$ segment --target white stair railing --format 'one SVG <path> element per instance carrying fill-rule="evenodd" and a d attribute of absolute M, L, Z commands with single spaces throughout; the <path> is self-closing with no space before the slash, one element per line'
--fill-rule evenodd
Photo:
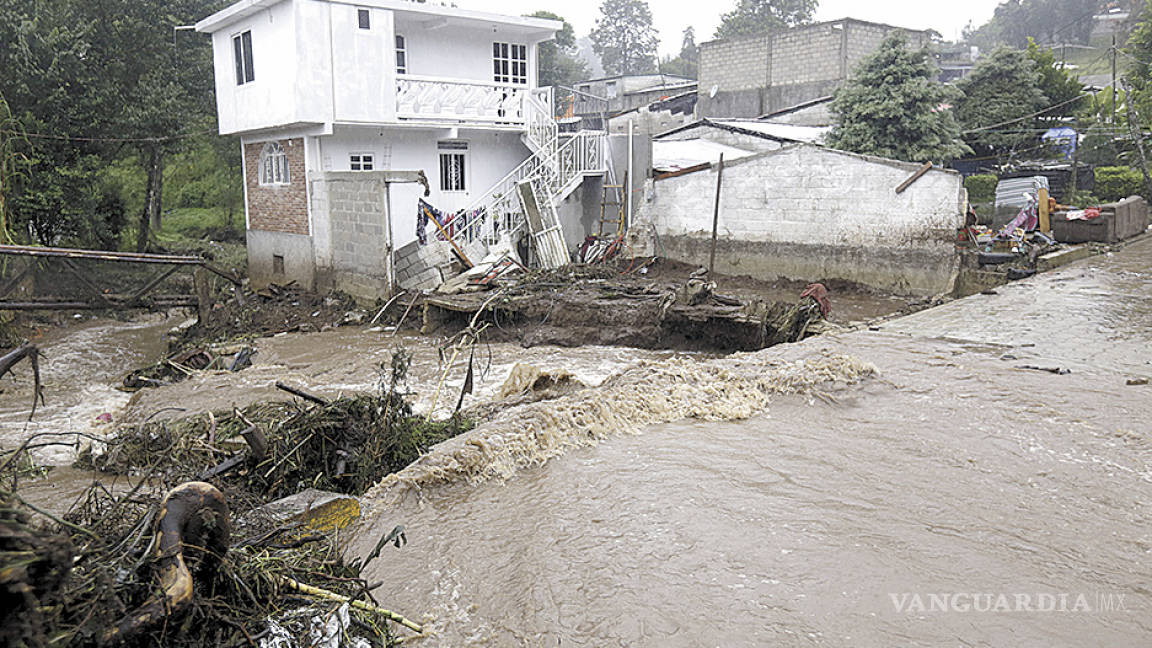
<path fill-rule="evenodd" d="M 550 96 L 537 89 L 523 97 L 526 142 L 534 153 L 466 207 L 464 212 L 479 212 L 483 218 L 470 218 L 468 223 L 454 232 L 452 239 L 462 245 L 479 240 L 486 246 L 495 244 L 502 234 L 513 234 L 524 226 L 524 217 L 516 186 L 526 181 L 531 182 L 543 217 L 554 222 L 545 224 L 548 229 L 558 228 L 557 204 L 586 174 L 607 172 L 606 132 L 583 131 L 561 138 L 550 108 Z"/>

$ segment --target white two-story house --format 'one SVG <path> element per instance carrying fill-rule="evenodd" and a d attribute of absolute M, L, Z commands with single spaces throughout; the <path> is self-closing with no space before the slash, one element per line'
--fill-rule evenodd
<path fill-rule="evenodd" d="M 365 296 L 390 292 L 407 280 L 429 284 L 428 277 L 412 278 L 428 265 L 399 274 L 394 252 L 417 240 L 418 204 L 422 198 L 446 215 L 468 210 L 477 226 L 455 233 L 473 256 L 484 256 L 475 239 L 493 240 L 500 234 L 499 217 L 508 233 L 516 185 L 530 180 L 555 221 L 554 203 L 562 201 L 585 176 L 605 171 L 604 140 L 599 134 L 558 135 L 552 115 L 551 91 L 537 87 L 537 48 L 562 26 L 557 21 L 491 14 L 405 0 L 243 0 L 198 22 L 195 29 L 212 35 L 220 134 L 239 135 L 243 149 L 249 272 L 255 284 L 295 280 L 308 287 L 342 286 L 341 276 Z M 429 186 L 411 182 L 415 172 L 423 172 Z"/>

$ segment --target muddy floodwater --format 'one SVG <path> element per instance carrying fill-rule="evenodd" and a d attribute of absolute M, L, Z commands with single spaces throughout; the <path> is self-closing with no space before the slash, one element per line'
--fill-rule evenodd
<path fill-rule="evenodd" d="M 877 370 L 856 383 L 766 398 L 759 414 L 744 420 L 679 420 L 645 426 L 638 434 L 609 435 L 593 447 L 575 447 L 541 465 L 527 464 L 511 478 L 477 481 L 476 472 L 445 482 L 430 467 L 451 468 L 477 453 L 451 442 L 370 496 L 376 507 L 351 550 L 361 556 L 394 524 L 405 524 L 410 542 L 372 565 L 370 579 L 384 581 L 377 595 L 409 615 L 425 615 L 432 633 L 417 646 L 1152 646 L 1152 387 L 1126 384 L 1152 375 L 1152 240 L 1118 252 L 887 324 L 879 330 L 824 337 L 720 361 L 764 364 L 847 353 Z M 726 400 L 730 376 L 684 372 L 693 388 Z M 519 442 L 513 418 L 476 431 L 485 444 Z M 659 392 L 680 384 L 667 373 L 653 373 Z M 726 418 L 720 408 L 701 407 L 701 418 Z M 603 394 L 605 412 L 628 394 Z M 529 435 L 545 438 L 534 412 Z M 1020 367 L 1068 369 L 1064 374 Z"/>
<path fill-rule="evenodd" d="M 720 356 L 598 347 L 525 349 L 496 343 L 474 359 L 481 378 L 465 406 L 492 398 L 517 361 L 570 372 L 592 388 L 499 413 L 475 430 L 445 443 L 365 495 L 366 516 L 347 544 L 350 556 L 363 556 L 396 524 L 406 526 L 407 546 L 386 548 L 366 574 L 381 604 L 425 623 L 429 632 L 406 646 L 1085 646 L 1152 646 L 1152 385 L 1152 238 L 1122 250 L 877 326 L 751 353 Z M 415 353 L 412 386 L 425 412 L 440 376 L 437 340 L 348 329 L 259 340 L 255 366 L 237 374 L 211 373 L 128 397 L 109 386 L 125 370 L 159 356 L 169 322 L 90 323 L 45 342 L 49 402 L 33 425 L 43 429 L 88 429 L 105 410 L 122 422 L 284 397 L 271 384 L 279 379 L 329 396 L 374 388 L 382 364 L 399 344 Z M 3 396 L 3 445 L 22 439 L 27 385 L 19 377 Z M 456 404 L 466 359 L 460 358 L 450 374 L 437 410 Z"/>

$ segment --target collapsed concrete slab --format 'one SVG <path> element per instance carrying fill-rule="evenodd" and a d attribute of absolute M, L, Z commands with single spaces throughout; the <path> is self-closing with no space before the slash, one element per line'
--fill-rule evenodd
<path fill-rule="evenodd" d="M 847 280 L 899 294 L 926 296 L 952 292 L 960 260 L 954 242 L 957 228 L 962 227 L 966 195 L 959 172 L 931 168 L 898 194 L 896 190 L 920 169 L 920 165 L 838 151 L 814 145 L 800 143 L 761 153 L 723 165 L 715 271 L 764 279 L 784 278 L 808 281 Z M 717 188 L 717 164 L 699 171 L 655 177 L 633 220 L 633 242 L 638 254 L 649 254 L 706 266 L 710 257 L 713 211 Z"/>

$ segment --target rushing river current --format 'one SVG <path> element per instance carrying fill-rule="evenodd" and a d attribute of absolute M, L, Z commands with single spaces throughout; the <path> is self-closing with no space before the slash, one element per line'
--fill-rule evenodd
<path fill-rule="evenodd" d="M 752 353 L 720 357 L 591 347 L 522 349 L 496 344 L 472 403 L 492 398 L 516 361 L 569 371 L 594 388 L 501 412 L 476 430 L 440 445 L 411 467 L 384 480 L 364 497 L 367 514 L 348 544 L 348 554 L 362 557 L 396 524 L 406 526 L 407 546 L 386 549 L 367 569 L 380 604 L 425 623 L 429 632 L 411 646 L 1149 646 L 1152 639 L 1152 386 L 1140 382 L 1152 376 L 1152 239 L 1117 252 L 881 325 Z M 127 399 L 93 377 L 70 385 L 67 371 L 52 369 L 48 384 L 67 393 L 36 416 L 42 429 L 90 421 L 106 410 L 122 421 L 279 397 L 270 384 L 279 379 L 329 395 L 372 388 L 395 343 L 380 334 L 346 330 L 261 340 L 255 367 L 236 374 L 208 374 Z M 435 341 L 400 337 L 415 354 L 413 386 L 425 411 L 439 376 Z M 52 353 L 91 352 L 122 325 L 91 324 L 45 347 Z M 4 396 L 4 445 L 22 435 L 23 383 Z M 170 323 L 155 321 L 123 333 L 156 340 Z M 464 371 L 459 361 L 444 390 L 454 405 Z M 156 341 L 119 362 L 137 364 L 160 347 Z"/>

